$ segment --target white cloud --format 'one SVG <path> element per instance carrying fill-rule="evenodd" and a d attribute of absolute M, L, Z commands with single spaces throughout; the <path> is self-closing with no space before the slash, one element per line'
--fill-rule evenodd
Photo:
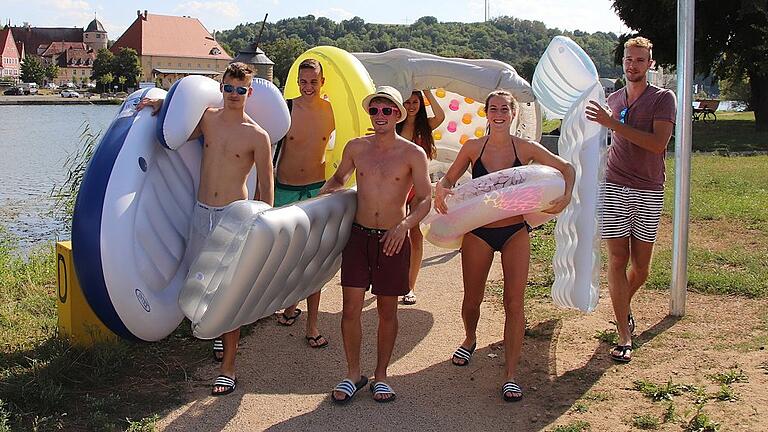
<path fill-rule="evenodd" d="M 94 9 L 87 1 L 81 0 L 49 0 L 45 2 L 48 7 L 54 9 L 57 23 L 66 23 L 67 27 L 74 24 L 78 26 L 86 26 L 93 18 L 93 13 Z"/>
<path fill-rule="evenodd" d="M 49 3 L 52 6 L 60 10 L 65 11 L 77 10 L 81 11 L 84 10 L 88 10 L 91 8 L 87 1 L 79 0 L 50 0 Z"/>
<path fill-rule="evenodd" d="M 313 11 L 311 14 L 317 17 L 325 17 L 334 21 L 338 22 L 352 18 L 357 15 L 343 8 L 328 8 L 326 9 Z"/>
<path fill-rule="evenodd" d="M 213 15 L 230 19 L 235 19 L 241 17 L 241 12 L 239 7 L 235 2 L 227 1 L 187 1 L 176 6 L 173 12 L 187 14 L 195 16 L 201 19 L 209 17 Z"/>

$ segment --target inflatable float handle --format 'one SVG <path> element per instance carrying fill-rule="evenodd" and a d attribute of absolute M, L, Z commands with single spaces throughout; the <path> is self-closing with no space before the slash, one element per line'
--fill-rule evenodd
<path fill-rule="evenodd" d="M 156 133 L 158 141 L 165 147 L 171 150 L 176 150 L 188 141 L 189 137 L 194 131 L 207 108 L 222 105 L 223 99 L 218 83 L 207 77 L 192 75 L 181 79 L 172 85 L 159 112 L 158 117 Z"/>

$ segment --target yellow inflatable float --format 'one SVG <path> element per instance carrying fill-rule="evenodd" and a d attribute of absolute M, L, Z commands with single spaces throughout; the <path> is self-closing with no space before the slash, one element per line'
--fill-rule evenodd
<path fill-rule="evenodd" d="M 300 96 L 298 85 L 298 66 L 304 60 L 310 58 L 316 59 L 322 64 L 325 81 L 321 96 L 327 99 L 331 104 L 333 110 L 336 129 L 334 140 L 330 142 L 326 152 L 326 178 L 330 178 L 334 173 L 340 162 L 344 146 L 350 139 L 365 135 L 368 129 L 372 126 L 368 113 L 364 111 L 361 105 L 362 100 L 375 90 L 374 84 L 366 69 L 358 59 L 342 49 L 329 46 L 320 46 L 308 50 L 298 57 L 293 64 L 288 75 L 284 93 L 285 99 L 292 99 Z"/>

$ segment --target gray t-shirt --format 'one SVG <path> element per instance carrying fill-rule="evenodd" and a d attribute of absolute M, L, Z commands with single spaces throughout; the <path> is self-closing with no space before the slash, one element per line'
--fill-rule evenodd
<path fill-rule="evenodd" d="M 606 181 L 631 188 L 645 190 L 663 190 L 665 178 L 664 153 L 658 154 L 648 151 L 633 143 L 614 131 L 612 135 L 612 143 L 608 151 L 608 159 L 606 173 Z M 675 124 L 676 108 L 676 97 L 672 91 L 649 85 L 641 96 L 630 106 L 625 118 L 625 124 L 642 131 L 653 132 L 653 121 L 668 121 Z M 623 109 L 628 106 L 626 89 L 622 88 L 608 96 L 607 101 L 608 105 L 612 111 L 612 117 L 618 120 Z"/>

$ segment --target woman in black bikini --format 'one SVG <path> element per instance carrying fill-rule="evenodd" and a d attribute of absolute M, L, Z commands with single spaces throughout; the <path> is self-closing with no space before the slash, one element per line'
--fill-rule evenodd
<path fill-rule="evenodd" d="M 406 120 L 397 124 L 396 129 L 397 133 L 404 138 L 410 140 L 424 149 L 429 160 L 435 159 L 437 152 L 431 132 L 438 127 L 445 120 L 445 114 L 430 90 L 424 90 L 424 94 L 429 101 L 433 111 L 433 116 L 428 118 L 422 91 L 414 90 L 409 98 L 402 103 L 407 112 Z M 411 305 L 416 303 L 415 284 L 420 269 L 423 256 L 423 237 L 418 225 L 409 231 L 411 247 L 409 278 L 409 293 L 403 296 L 403 304 Z M 412 188 L 406 200 L 409 207 L 415 192 Z"/>
<path fill-rule="evenodd" d="M 467 366 L 477 344 L 476 331 L 487 278 L 495 251 L 501 251 L 504 282 L 504 292 L 503 299 L 505 311 L 504 343 L 505 361 L 505 383 L 502 387 L 502 394 L 505 401 L 511 402 L 520 400 L 523 395 L 522 389 L 516 382 L 517 365 L 521 353 L 525 324 L 523 302 L 530 257 L 529 228 L 521 215 L 494 222 L 465 234 L 461 248 L 464 294 L 461 312 L 465 330 L 465 339 L 453 355 L 452 362 L 458 366 Z M 561 212 L 570 201 L 576 172 L 569 163 L 548 151 L 538 143 L 521 139 L 510 134 L 510 126 L 515 114 L 515 101 L 511 94 L 505 91 L 493 91 L 486 100 L 485 107 L 489 127 L 487 137 L 466 141 L 444 178 L 436 184 L 435 209 L 442 214 L 448 212 L 445 201 L 458 178 L 471 165 L 473 179 L 505 168 L 526 165 L 532 162 L 550 166 L 562 172 L 565 179 L 565 194 L 552 202 L 546 212 L 554 214 Z"/>

